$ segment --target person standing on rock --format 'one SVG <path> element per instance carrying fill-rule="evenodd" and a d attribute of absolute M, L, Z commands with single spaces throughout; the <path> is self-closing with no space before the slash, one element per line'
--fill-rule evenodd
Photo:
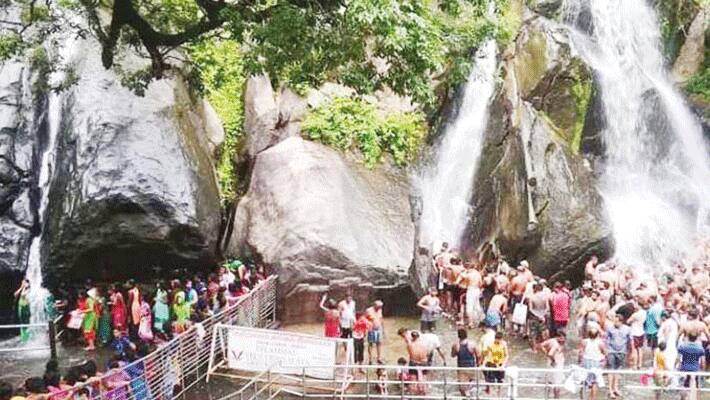
<path fill-rule="evenodd" d="M 124 334 L 127 332 L 127 310 L 125 302 L 123 296 L 119 290 L 117 289 L 116 285 L 111 285 L 110 292 L 110 299 L 112 322 L 113 329 L 116 329 L 120 331 Z"/>
<path fill-rule="evenodd" d="M 433 332 L 436 327 L 436 321 L 441 313 L 441 308 L 437 290 L 432 287 L 430 287 L 427 294 L 420 299 L 417 304 L 417 307 L 421 309 L 420 328 L 421 332 Z"/>
<path fill-rule="evenodd" d="M 366 310 L 366 314 L 372 325 L 371 329 L 368 333 L 368 355 L 370 364 L 373 363 L 372 351 L 374 346 L 376 353 L 376 362 L 382 362 L 381 353 L 381 347 L 384 336 L 383 302 L 380 300 L 376 300 L 373 305 Z"/>

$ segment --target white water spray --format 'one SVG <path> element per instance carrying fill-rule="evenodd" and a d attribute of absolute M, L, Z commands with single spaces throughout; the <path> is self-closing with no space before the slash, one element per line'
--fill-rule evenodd
<path fill-rule="evenodd" d="M 477 51 L 474 61 L 474 66 L 465 85 L 462 101 L 455 120 L 443 131 L 443 138 L 436 150 L 435 162 L 425 168 L 419 176 L 415 178 L 415 185 L 419 188 L 422 198 L 422 213 L 420 223 L 420 244 L 432 247 L 436 241 L 445 241 L 454 247 L 458 247 L 470 217 L 470 202 L 473 195 L 474 178 L 481 153 L 484 134 L 488 119 L 488 107 L 495 88 L 496 59 L 497 47 L 495 40 L 489 40 Z"/>
<path fill-rule="evenodd" d="M 567 21 L 576 21 L 580 10 L 587 9 L 591 16 L 593 31 L 591 35 L 573 30 L 573 41 L 585 60 L 598 75 L 606 126 L 602 134 L 606 150 L 603 173 L 600 187 L 613 228 L 617 258 L 620 263 L 655 271 L 670 267 L 675 262 L 692 258 L 697 248 L 697 240 L 710 234 L 710 161 L 708 144 L 703 139 L 702 128 L 672 84 L 663 62 L 658 20 L 652 7 L 643 0 L 567 0 Z"/>
<path fill-rule="evenodd" d="M 30 246 L 26 277 L 30 284 L 28 296 L 30 305 L 31 323 L 37 323 L 46 322 L 47 318 L 46 311 L 46 301 L 49 293 L 43 284 L 41 248 L 46 220 L 46 213 L 49 202 L 49 192 L 54 174 L 57 148 L 57 140 L 61 130 L 63 107 L 63 93 L 52 90 L 48 97 L 47 120 L 47 139 L 41 156 L 38 183 L 40 199 L 39 209 L 37 214 L 41 228 L 41 232 L 33 238 Z M 73 38 L 69 38 L 62 43 L 59 52 L 60 61 L 66 63 L 72 55 L 77 41 Z M 60 85 L 65 79 L 65 68 L 68 66 L 64 65 L 50 76 L 50 86 Z"/>

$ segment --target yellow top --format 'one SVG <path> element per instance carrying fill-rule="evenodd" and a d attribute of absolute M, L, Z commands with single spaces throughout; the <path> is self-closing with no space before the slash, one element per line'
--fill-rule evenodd
<path fill-rule="evenodd" d="M 665 356 L 661 350 L 656 348 L 654 356 L 655 364 L 655 368 L 658 370 L 665 370 L 667 369 Z"/>
<path fill-rule="evenodd" d="M 485 351 L 484 362 L 493 364 L 497 366 L 502 366 L 503 362 L 507 355 L 507 351 L 505 346 L 501 342 L 500 344 L 493 342 Z"/>

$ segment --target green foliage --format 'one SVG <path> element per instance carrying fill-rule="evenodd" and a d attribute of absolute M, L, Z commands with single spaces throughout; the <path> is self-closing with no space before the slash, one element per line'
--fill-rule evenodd
<path fill-rule="evenodd" d="M 709 0 L 665 0 L 655 2 L 661 28 L 661 33 L 665 54 L 671 62 L 676 59 L 678 55 L 688 29 L 693 19 L 701 7 L 707 6 Z"/>
<path fill-rule="evenodd" d="M 575 113 L 576 117 L 573 129 L 573 134 L 570 147 L 573 152 L 577 154 L 579 153 L 584 126 L 589 105 L 591 98 L 593 85 L 591 80 L 578 79 L 571 88 L 571 93 L 575 103 Z"/>
<path fill-rule="evenodd" d="M 303 123 L 302 130 L 305 137 L 342 150 L 357 150 L 362 154 L 365 164 L 372 169 L 379 161 L 384 153 L 390 154 L 397 165 L 404 166 L 415 159 L 426 132 L 426 127 L 422 113 L 417 112 L 409 113 L 395 113 L 383 117 L 379 115 L 374 105 L 358 98 L 337 98 L 332 101 L 313 110 L 309 113 Z"/>
<path fill-rule="evenodd" d="M 686 91 L 691 94 L 697 95 L 701 97 L 706 101 L 710 101 L 710 66 L 706 66 L 689 80 L 686 85 Z"/>
<path fill-rule="evenodd" d="M 228 39 L 240 44 L 240 52 L 247 75 L 266 71 L 277 86 L 286 85 L 302 93 L 327 81 L 339 82 L 353 88 L 360 94 L 367 94 L 387 86 L 398 94 L 410 96 L 427 110 L 435 109 L 436 99 L 432 77 L 444 77 L 449 85 L 464 81 L 470 69 L 470 52 L 486 38 L 512 34 L 499 32 L 495 17 L 487 16 L 488 0 L 348 0 L 341 2 L 322 0 L 303 2 L 264 0 L 249 2 L 228 2 L 213 0 L 125 0 L 132 13 L 130 18 L 113 15 L 106 2 L 86 0 L 57 0 L 56 6 L 47 8 L 39 3 L 32 9 L 28 8 L 29 0 L 4 0 L 23 8 L 23 23 L 35 25 L 30 31 L 37 35 L 22 35 L 21 41 L 32 41 L 31 46 L 41 43 L 60 26 L 84 32 L 89 27 L 102 44 L 104 64 L 120 69 L 121 53 L 127 49 L 137 49 L 150 54 L 152 63 L 144 70 L 125 73 L 124 83 L 139 92 L 144 90 L 149 80 L 161 76 L 167 69 L 165 64 L 180 55 L 171 50 L 199 45 L 205 41 Z M 0 42 L 0 54 L 12 55 L 20 50 L 17 37 L 6 35 Z M 67 14 L 75 14 L 78 9 L 89 23 L 72 24 Z M 117 20 L 120 25 L 118 30 L 109 29 L 110 23 Z M 72 13 L 62 12 L 71 9 Z"/>
<path fill-rule="evenodd" d="M 12 32 L 0 34 L 0 61 L 4 61 L 9 59 L 15 56 L 23 50 L 25 45 L 22 40 L 21 36 L 17 34 Z"/>
<path fill-rule="evenodd" d="M 237 175 L 235 165 L 235 157 L 239 149 L 243 134 L 244 113 L 242 96 L 245 82 L 245 73 L 242 56 L 237 43 L 230 40 L 207 41 L 191 47 L 189 52 L 191 60 L 194 65 L 206 96 L 222 121 L 225 132 L 225 137 L 217 167 L 218 178 L 223 202 L 227 204 L 234 201 L 237 197 Z"/>

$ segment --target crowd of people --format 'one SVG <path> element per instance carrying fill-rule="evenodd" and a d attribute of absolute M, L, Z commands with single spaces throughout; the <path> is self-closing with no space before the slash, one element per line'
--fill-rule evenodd
<path fill-rule="evenodd" d="M 107 348 L 112 354 L 103 374 L 92 359 L 81 365 L 70 367 L 61 374 L 56 360 L 50 360 L 43 377 L 28 378 L 22 388 L 15 390 L 6 383 L 0 382 L 0 400 L 43 399 L 53 400 L 94 398 L 94 391 L 103 391 L 105 398 L 146 400 L 150 398 L 145 381 L 140 378 L 148 366 L 139 361 L 158 346 L 197 323 L 237 303 L 239 299 L 268 277 L 263 266 L 231 260 L 204 278 L 200 273 L 188 279 L 174 279 L 167 282 L 158 282 L 152 287 L 141 285 L 132 280 L 104 286 L 89 283 L 73 297 L 48 301 L 48 311 L 64 316 L 67 336 L 73 336 L 84 344 L 87 351 L 94 351 L 99 346 Z M 26 304 L 29 288 L 27 281 L 23 281 L 20 287 L 15 293 L 20 306 Z M 18 315 L 27 316 L 28 310 L 18 311 Z M 30 332 L 23 333 L 23 340 L 29 339 Z"/>
<path fill-rule="evenodd" d="M 704 371 L 710 364 L 710 242 L 702 245 L 699 258 L 687 263 L 679 263 L 660 275 L 616 264 L 612 259 L 602 263 L 595 255 L 586 263 L 582 287 L 574 291 L 569 281 L 549 282 L 533 274 L 528 261 L 521 261 L 514 269 L 501 257 L 493 257 L 486 261 L 477 258 L 466 263 L 444 243 L 438 253 L 434 255 L 429 290 L 416 303 L 421 312 L 419 330 L 401 328 L 398 333 L 406 345 L 408 355 L 397 360 L 402 367 L 396 379 L 406 383 L 406 392 L 414 394 L 426 394 L 426 367 L 431 366 L 437 353 L 446 366 L 446 358 L 436 331 L 438 320 L 457 326 L 458 341 L 448 352 L 460 368 L 484 367 L 484 379 L 491 387 L 503 381 L 511 355 L 506 339 L 516 337 L 527 342 L 532 350 L 543 354 L 552 368 L 560 371 L 551 375 L 554 396 L 558 398 L 565 382 L 575 377 L 561 371 L 571 371 L 567 358 L 576 356 L 579 367 L 584 370 L 578 383 L 589 387 L 590 399 L 597 399 L 600 381 L 607 378 L 609 398 L 622 397 L 619 375 L 612 371 L 624 369 L 647 371 L 648 383 L 658 385 L 657 396 L 665 390 L 684 388 L 683 396 L 705 382 L 688 373 Z M 325 313 L 325 334 L 330 337 L 355 338 L 355 363 L 363 364 L 365 339 L 369 344 L 369 364 L 379 364 L 383 322 L 380 301 L 358 315 L 351 295 L 339 302 L 324 297 L 321 305 Z M 458 381 L 473 381 L 473 372 L 461 370 Z M 469 331 L 481 328 L 483 335 L 475 341 Z M 382 368 L 378 373 L 384 383 L 389 379 Z M 570 349 L 570 335 L 580 344 Z M 462 395 L 466 395 L 469 389 L 466 385 L 459 385 Z M 387 391 L 387 384 L 377 384 L 378 391 Z M 371 356 L 374 348 L 378 357 Z"/>

